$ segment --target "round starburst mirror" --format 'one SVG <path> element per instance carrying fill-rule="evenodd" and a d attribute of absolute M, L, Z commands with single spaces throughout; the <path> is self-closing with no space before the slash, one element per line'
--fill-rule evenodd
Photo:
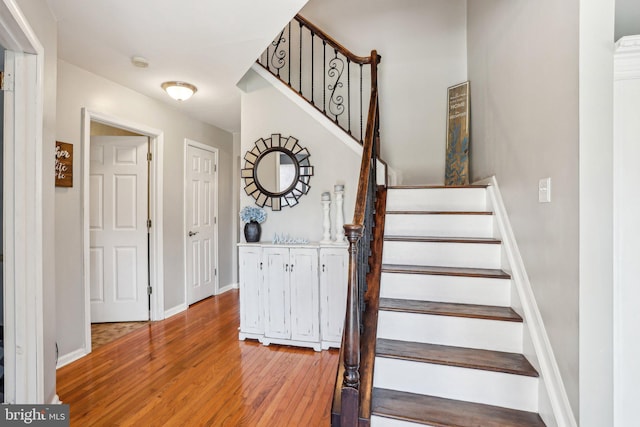
<path fill-rule="evenodd" d="M 314 172 L 309 160 L 310 154 L 306 148 L 300 146 L 297 139 L 291 136 L 283 137 L 279 134 L 273 134 L 268 138 L 261 138 L 256 141 L 253 148 L 244 155 L 245 164 L 241 172 L 241 178 L 245 180 L 245 193 L 254 198 L 257 205 L 261 207 L 267 206 L 278 212 L 284 206 L 295 206 L 302 195 L 307 194 L 310 188 L 309 181 Z"/>

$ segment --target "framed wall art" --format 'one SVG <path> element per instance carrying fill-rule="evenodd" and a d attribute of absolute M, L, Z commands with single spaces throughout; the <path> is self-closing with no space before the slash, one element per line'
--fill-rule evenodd
<path fill-rule="evenodd" d="M 469 185 L 469 81 L 456 85 L 448 88 L 447 131 L 446 151 L 445 184 L 447 186 Z"/>

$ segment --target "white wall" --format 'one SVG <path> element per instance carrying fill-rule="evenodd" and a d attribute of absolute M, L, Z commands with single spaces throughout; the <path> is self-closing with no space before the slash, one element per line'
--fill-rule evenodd
<path fill-rule="evenodd" d="M 561 372 L 574 413 L 578 414 L 579 352 L 579 218 L 578 167 L 579 145 L 578 100 L 578 1 L 547 1 L 475 0 L 468 2 L 468 69 L 471 86 L 471 166 L 473 180 L 496 175 L 516 238 Z M 552 203 L 538 204 L 538 179 L 546 177 L 552 178 Z"/>
<path fill-rule="evenodd" d="M 613 45 L 615 0 L 579 0 L 579 82 L 580 92 L 579 199 L 580 248 L 579 271 L 580 277 L 579 300 L 579 367 L 580 422 L 582 427 L 596 427 L 613 425 L 613 199 Z"/>
<path fill-rule="evenodd" d="M 43 180 L 42 185 L 43 197 L 43 302 L 43 309 L 44 359 L 43 363 L 44 373 L 44 396 L 46 403 L 54 400 L 56 393 L 56 308 L 55 304 L 56 296 L 54 241 L 54 162 L 56 114 L 56 83 L 57 35 L 57 26 L 45 0 L 16 0 L 19 6 L 44 49 L 44 77 L 43 154 Z"/>
<path fill-rule="evenodd" d="M 283 207 L 281 211 L 276 212 L 267 207 L 267 220 L 262 226 L 262 241 L 271 241 L 275 233 L 288 234 L 292 237 L 305 238 L 311 241 L 318 241 L 322 239 L 323 224 L 321 193 L 327 191 L 332 192 L 332 216 L 335 224 L 335 198 L 333 194 L 333 187 L 336 183 L 345 185 L 345 199 L 344 210 L 347 223 L 353 217 L 357 183 L 360 165 L 360 158 L 316 121 L 253 71 L 249 71 L 243 79 L 241 130 L 241 146 L 240 153 L 242 157 L 254 146 L 254 142 L 260 138 L 269 138 L 272 133 L 280 133 L 283 137 L 293 136 L 299 140 L 299 144 L 310 152 L 310 162 L 314 169 L 314 176 L 310 179 L 310 192 L 301 197 L 298 205 L 292 207 Z M 246 195 L 242 181 L 240 193 L 240 206 L 255 206 L 254 199 Z"/>
<path fill-rule="evenodd" d="M 444 183 L 446 131 L 446 105 L 447 87 L 467 80 L 466 0 L 352 0 L 347 2 L 339 0 L 310 0 L 300 13 L 357 55 L 366 56 L 375 48 L 382 57 L 379 73 L 381 132 L 381 154 L 391 167 L 401 173 L 403 182 L 409 184 Z"/>
<path fill-rule="evenodd" d="M 616 50 L 614 94 L 614 191 L 613 195 L 614 211 L 614 387 L 615 426 L 631 426 L 636 422 L 637 414 L 636 408 L 640 395 L 638 388 L 640 381 L 640 342 L 637 329 L 640 324 L 640 311 L 637 306 L 640 299 L 640 287 L 637 286 L 640 275 L 640 221 L 640 194 L 637 190 L 637 184 L 640 180 L 640 169 L 637 165 L 640 154 L 640 145 L 637 140 L 640 133 L 640 35 L 621 39 Z"/>
<path fill-rule="evenodd" d="M 235 231 L 232 227 L 232 216 L 234 212 L 232 200 L 232 188 L 233 150 L 231 134 L 188 117 L 173 108 L 63 61 L 58 62 L 57 139 L 74 144 L 74 184 L 72 188 L 56 188 L 55 213 L 56 220 L 57 310 L 57 329 L 61 355 L 68 354 L 83 347 L 84 301 L 82 275 L 81 184 L 82 157 L 81 142 L 81 108 L 86 108 L 164 131 L 164 284 L 165 310 L 184 304 L 183 193 L 183 143 L 185 138 L 211 145 L 219 149 L 219 227 L 220 235 L 219 247 L 220 287 L 234 282 L 233 254 L 235 250 Z"/>

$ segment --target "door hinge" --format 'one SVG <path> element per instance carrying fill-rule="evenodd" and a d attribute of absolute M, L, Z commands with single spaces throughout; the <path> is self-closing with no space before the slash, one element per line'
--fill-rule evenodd
<path fill-rule="evenodd" d="M 14 82 L 13 75 L 10 73 L 5 73 L 4 71 L 0 71 L 0 90 L 5 91 L 13 91 L 14 89 Z"/>
<path fill-rule="evenodd" d="M 147 154 L 147 161 L 152 161 L 152 154 L 153 153 L 149 152 Z"/>
<path fill-rule="evenodd" d="M 153 287 L 149 286 L 148 285 L 147 290 L 148 295 L 151 295 L 152 293 L 152 288 Z"/>
<path fill-rule="evenodd" d="M 147 219 L 147 228 L 149 228 L 149 230 L 152 226 L 152 221 L 151 219 Z"/>
<path fill-rule="evenodd" d="M 214 217 L 214 224 L 217 224 L 217 217 Z"/>
<path fill-rule="evenodd" d="M 214 165 L 214 172 L 217 172 L 217 165 Z"/>
<path fill-rule="evenodd" d="M 217 268 L 214 268 L 214 276 L 217 276 Z"/>

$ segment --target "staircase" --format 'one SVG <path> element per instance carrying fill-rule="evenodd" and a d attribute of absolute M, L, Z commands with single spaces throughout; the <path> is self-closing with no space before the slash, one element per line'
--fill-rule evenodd
<path fill-rule="evenodd" d="M 487 211 L 487 189 L 483 186 L 461 187 L 392 187 L 388 189 L 380 293 L 371 411 L 371 426 L 501 426 L 545 426 L 538 413 L 539 378 L 536 370 L 523 355 L 523 319 L 511 307 L 511 282 L 509 274 L 501 270 L 501 242 L 494 238 L 494 221 L 492 212 Z"/>

